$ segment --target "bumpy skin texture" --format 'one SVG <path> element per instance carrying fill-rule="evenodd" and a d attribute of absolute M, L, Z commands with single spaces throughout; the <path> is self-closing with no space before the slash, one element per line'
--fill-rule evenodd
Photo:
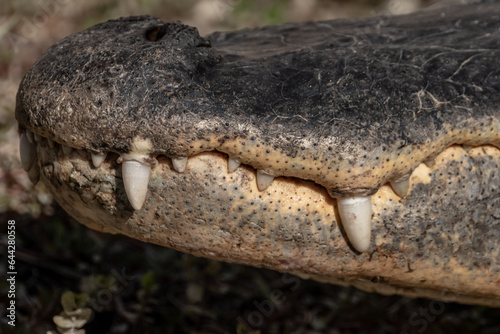
<path fill-rule="evenodd" d="M 194 29 L 178 23 L 165 23 L 148 16 L 109 21 L 66 38 L 48 50 L 24 78 L 18 94 L 16 116 L 22 128 L 76 149 L 69 157 L 43 140 L 37 147 L 41 176 L 60 204 L 78 220 L 92 228 L 127 235 L 202 256 L 266 267 L 339 284 L 350 284 L 369 290 L 500 306 L 500 254 L 497 244 L 500 233 L 500 50 L 500 5 L 494 1 L 424 11 L 406 16 L 285 25 L 200 37 Z M 333 196 L 373 195 L 373 241 L 368 253 L 355 253 L 343 238 Z M 146 204 L 137 212 L 129 206 L 122 184 L 118 155 L 139 151 L 159 161 L 153 169 Z M 279 176 L 263 193 L 255 187 L 255 170 L 243 166 L 233 173 L 227 174 L 227 155 L 268 174 Z M 412 173 L 408 197 L 399 199 L 385 183 Z M 114 152 L 99 169 L 89 167 L 90 152 Z M 168 157 L 191 156 L 184 174 L 173 171 Z M 430 170 L 420 162 L 437 157 L 435 165 Z M 477 146 L 468 152 L 456 145 L 442 151 L 454 143 Z M 137 139 L 150 143 L 138 149 Z"/>
<path fill-rule="evenodd" d="M 149 139 L 153 145 L 151 153 L 173 156 L 190 156 L 199 152 L 217 149 L 270 174 L 291 176 L 312 180 L 324 186 L 334 196 L 371 194 L 390 179 L 408 174 L 423 160 L 454 143 L 480 144 L 489 143 L 498 144 L 500 87 L 499 68 L 498 4 L 456 7 L 441 18 L 442 10 L 409 16 L 392 17 L 385 27 L 382 18 L 289 25 L 211 36 L 212 47 L 191 28 L 175 23 L 162 24 L 159 20 L 147 17 L 110 21 L 64 39 L 48 51 L 25 77 L 18 96 L 17 115 L 20 123 L 40 134 L 72 147 L 123 153 L 130 151 L 135 138 Z"/>

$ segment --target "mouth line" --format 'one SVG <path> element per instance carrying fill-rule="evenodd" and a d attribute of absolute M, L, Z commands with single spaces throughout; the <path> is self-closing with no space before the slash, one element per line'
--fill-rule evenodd
<path fill-rule="evenodd" d="M 133 153 L 119 155 L 113 152 L 97 154 L 83 149 L 75 149 L 53 141 L 24 129 L 20 129 L 21 137 L 21 160 L 23 168 L 27 171 L 32 182 L 37 183 L 40 177 L 40 168 L 38 158 L 45 151 L 57 152 L 57 159 L 68 159 L 73 154 L 78 154 L 79 158 L 98 171 L 104 168 L 114 169 L 113 175 L 118 179 L 122 179 L 124 191 L 130 205 L 136 212 L 141 210 L 147 198 L 150 181 L 154 175 L 160 173 L 165 167 L 182 176 L 197 157 L 214 154 L 223 156 L 226 161 L 228 175 L 243 169 L 253 174 L 251 190 L 262 194 L 275 182 L 286 182 L 293 186 L 306 186 L 311 188 L 321 195 L 332 209 L 332 213 L 336 219 L 348 245 L 357 252 L 365 252 L 371 247 L 371 222 L 374 216 L 381 214 L 373 211 L 372 206 L 385 207 L 395 200 L 399 203 L 404 202 L 408 194 L 412 193 L 416 183 L 429 183 L 436 163 L 443 165 L 450 159 L 454 159 L 455 153 L 448 151 L 459 150 L 464 150 L 466 154 L 478 155 L 476 154 L 493 155 L 498 154 L 499 149 L 489 144 L 476 146 L 452 144 L 439 153 L 434 153 L 432 158 L 422 162 L 408 174 L 381 185 L 373 195 L 365 196 L 333 197 L 328 193 L 324 186 L 313 181 L 289 176 L 272 176 L 261 171 L 249 164 L 242 164 L 223 152 L 211 151 L 202 152 L 189 157 L 170 158 L 162 154 L 153 154 L 149 155 Z M 235 189 L 235 196 L 241 190 Z M 468 186 L 464 183 L 463 190 Z M 283 196 L 282 192 L 278 197 Z"/>

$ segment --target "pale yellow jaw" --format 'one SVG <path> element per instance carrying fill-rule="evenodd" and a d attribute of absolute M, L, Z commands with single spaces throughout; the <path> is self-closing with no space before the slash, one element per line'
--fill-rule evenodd
<path fill-rule="evenodd" d="M 146 200 L 151 174 L 156 172 L 158 162 L 145 153 L 151 147 L 147 141 L 137 141 L 136 151 L 125 155 L 119 158 L 118 162 L 122 164 L 122 174 L 124 188 L 131 206 L 136 210 L 141 210 Z M 336 207 L 344 230 L 350 242 L 351 246 L 359 252 L 365 252 L 370 248 L 371 238 L 372 206 L 372 196 L 351 196 L 338 198 Z M 21 160 L 23 168 L 30 173 L 30 177 L 34 180 L 38 178 L 38 168 L 32 168 L 37 157 L 36 148 L 42 137 L 38 136 L 38 141 L 33 140 L 34 136 L 29 130 L 21 134 L 20 143 Z M 190 158 L 184 157 L 172 158 L 171 163 L 174 170 L 179 173 L 184 173 L 189 165 L 192 169 L 197 163 L 196 158 L 204 155 L 199 154 Z M 257 170 L 255 176 L 256 193 L 266 191 L 272 184 L 277 182 L 273 176 Z M 407 195 L 410 186 L 410 175 L 390 182 L 392 190 L 399 199 Z M 417 183 L 427 183 L 429 176 L 424 172 L 425 164 L 420 164 L 413 173 L 413 178 L 418 177 Z M 108 154 L 99 154 L 92 153 L 91 158 L 94 168 L 100 168 Z M 227 173 L 233 173 L 239 168 L 240 164 L 237 160 L 230 158 L 226 161 Z M 443 151 L 439 157 L 445 157 L 455 150 L 454 148 Z M 63 145 L 62 152 L 66 155 L 71 154 L 72 149 Z M 467 145 L 466 147 L 469 152 L 474 149 Z M 498 150 L 492 147 L 488 147 L 489 150 Z"/>

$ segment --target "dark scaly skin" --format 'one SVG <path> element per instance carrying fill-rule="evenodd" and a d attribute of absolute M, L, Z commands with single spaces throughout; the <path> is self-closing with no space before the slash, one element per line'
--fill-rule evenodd
<path fill-rule="evenodd" d="M 148 16 L 110 21 L 64 39 L 49 50 L 26 75 L 19 90 L 16 111 L 21 128 L 80 150 L 66 156 L 43 141 L 37 147 L 42 177 L 60 204 L 78 220 L 94 229 L 120 233 L 202 256 L 272 268 L 339 284 L 351 284 L 367 290 L 456 300 L 500 306 L 500 254 L 496 243 L 500 235 L 500 62 L 500 5 L 495 2 L 452 7 L 397 17 L 295 24 L 200 37 L 194 29 L 178 23 L 164 23 Z M 373 195 L 372 247 L 362 255 L 351 250 L 343 237 L 333 196 Z M 139 151 L 134 143 L 139 139 L 150 143 L 139 153 L 158 158 L 159 164 L 153 169 L 146 204 L 137 212 L 129 206 L 123 187 L 117 155 Z M 227 175 L 226 155 L 269 174 L 280 176 L 264 193 L 256 190 L 254 169 L 245 167 Z M 409 195 L 402 200 L 383 184 L 413 172 Z M 198 155 L 191 159 L 184 175 L 173 171 L 168 157 Z M 100 168 L 89 167 L 89 152 L 114 152 Z M 437 157 L 436 164 L 429 170 L 420 162 Z M 460 147 L 452 144 L 476 146 L 467 153 Z"/>

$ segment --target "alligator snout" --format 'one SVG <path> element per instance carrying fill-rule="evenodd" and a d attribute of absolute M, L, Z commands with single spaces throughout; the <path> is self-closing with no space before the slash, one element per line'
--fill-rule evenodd
<path fill-rule="evenodd" d="M 500 232 L 500 102 L 498 37 L 500 5 L 486 2 L 474 5 L 456 5 L 394 18 L 382 27 L 378 18 L 295 24 L 200 36 L 195 29 L 176 22 L 166 23 L 151 17 L 133 17 L 106 22 L 65 38 L 47 51 L 22 80 L 17 99 L 16 116 L 20 124 L 21 162 L 35 183 L 40 177 L 53 192 L 59 203 L 78 220 L 92 228 L 125 235 L 206 257 L 266 267 L 337 284 L 351 284 L 367 290 L 433 297 L 444 289 L 455 292 L 461 302 L 500 305 L 500 263 L 497 242 Z"/>

